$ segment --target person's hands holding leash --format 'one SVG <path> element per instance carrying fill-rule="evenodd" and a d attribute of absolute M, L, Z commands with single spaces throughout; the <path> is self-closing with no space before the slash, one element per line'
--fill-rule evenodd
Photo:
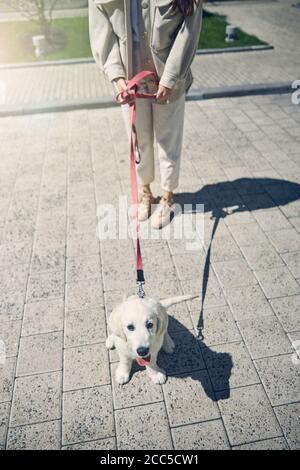
<path fill-rule="evenodd" d="M 123 91 L 128 91 L 129 94 L 133 94 L 135 92 L 132 90 L 128 90 L 128 87 L 125 79 L 123 78 L 119 78 L 115 80 L 116 85 L 118 90 L 118 93 L 121 93 Z"/>
<path fill-rule="evenodd" d="M 168 88 L 160 84 L 159 85 L 158 90 L 156 94 L 156 100 L 161 102 L 165 101 L 168 103 L 169 98 L 171 94 L 172 90 L 171 88 Z"/>

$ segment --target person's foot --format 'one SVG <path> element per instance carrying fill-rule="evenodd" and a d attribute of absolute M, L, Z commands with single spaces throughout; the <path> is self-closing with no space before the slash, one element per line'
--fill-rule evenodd
<path fill-rule="evenodd" d="M 138 220 L 140 221 L 144 221 L 148 219 L 150 217 L 151 213 L 151 207 L 154 202 L 154 199 L 152 194 L 151 191 L 147 191 L 143 189 L 141 195 L 138 210 Z"/>
<path fill-rule="evenodd" d="M 173 200 L 174 199 L 169 200 L 162 197 L 154 212 L 151 217 L 151 224 L 152 228 L 156 229 L 160 229 L 169 224 L 170 223 L 174 216 L 175 210 L 175 204 Z"/>

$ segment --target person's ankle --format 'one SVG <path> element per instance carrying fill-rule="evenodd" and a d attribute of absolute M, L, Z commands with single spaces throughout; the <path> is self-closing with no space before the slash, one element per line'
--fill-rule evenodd
<path fill-rule="evenodd" d="M 152 191 L 151 190 L 150 185 L 143 185 L 141 189 L 142 193 L 152 195 Z"/>
<path fill-rule="evenodd" d="M 165 191 L 162 196 L 163 198 L 169 205 L 173 203 L 173 193 L 171 192 L 167 192 Z"/>

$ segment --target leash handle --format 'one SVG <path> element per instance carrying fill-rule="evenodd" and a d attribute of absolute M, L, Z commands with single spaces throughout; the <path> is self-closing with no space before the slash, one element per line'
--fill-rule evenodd
<path fill-rule="evenodd" d="M 136 74 L 131 80 L 126 80 L 127 90 L 123 90 L 116 95 L 115 99 L 116 103 L 121 105 L 124 104 L 131 104 L 136 98 L 151 99 L 155 99 L 157 94 L 153 93 L 142 93 L 138 92 L 138 87 L 140 84 L 141 80 L 152 76 L 154 80 L 158 85 L 159 79 L 156 72 L 147 71 L 143 71 Z"/>
<path fill-rule="evenodd" d="M 130 108 L 130 167 L 131 187 L 132 197 L 134 205 L 134 216 L 136 232 L 136 280 L 138 287 L 137 295 L 141 298 L 145 298 L 144 286 L 145 282 L 142 257 L 140 243 L 139 232 L 138 209 L 138 187 L 136 169 L 136 164 L 139 164 L 141 159 L 139 151 L 137 134 L 135 125 L 136 117 L 136 99 L 155 99 L 157 94 L 149 93 L 139 93 L 138 90 L 139 85 L 142 79 L 152 76 L 156 83 L 160 82 L 157 75 L 155 72 L 147 71 L 142 71 L 136 75 L 130 80 L 126 80 L 127 90 L 122 90 L 115 98 L 116 103 L 121 105 L 125 104 L 129 104 Z"/>

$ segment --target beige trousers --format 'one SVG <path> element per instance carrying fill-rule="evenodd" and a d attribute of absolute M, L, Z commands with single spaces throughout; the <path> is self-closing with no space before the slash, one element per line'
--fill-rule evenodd
<path fill-rule="evenodd" d="M 160 173 L 161 187 L 164 191 L 173 191 L 177 188 L 179 180 L 180 160 L 182 147 L 184 120 L 185 100 L 186 94 L 184 93 L 178 100 L 164 105 L 155 103 L 151 100 L 143 99 L 137 99 L 136 126 L 141 161 L 137 166 L 138 181 L 140 185 L 144 185 L 149 184 L 154 181 L 155 175 L 155 152 L 158 159 Z M 128 137 L 130 138 L 130 122 L 129 105 L 121 105 Z"/>

